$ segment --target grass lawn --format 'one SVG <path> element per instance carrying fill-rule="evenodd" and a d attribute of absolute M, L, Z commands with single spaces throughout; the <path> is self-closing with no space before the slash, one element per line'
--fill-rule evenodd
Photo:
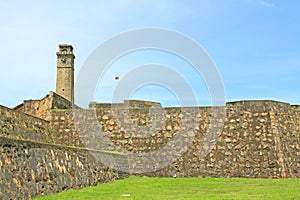
<path fill-rule="evenodd" d="M 257 179 L 235 178 L 205 178 L 201 179 L 197 178 L 158 178 L 136 177 L 131 177 L 129 178 L 101 185 L 94 187 L 90 187 L 75 191 L 75 190 L 66 191 L 53 195 L 37 198 L 38 200 L 59 199 L 71 199 L 69 200 L 82 199 L 98 200 L 107 199 L 119 199 L 123 200 L 130 199 L 139 199 L 143 200 L 150 199 L 166 199 L 170 200 L 183 199 L 209 199 L 220 200 L 239 199 L 243 200 L 247 199 L 260 200 L 270 199 L 275 200 L 291 199 L 300 200 L 300 179 Z"/>

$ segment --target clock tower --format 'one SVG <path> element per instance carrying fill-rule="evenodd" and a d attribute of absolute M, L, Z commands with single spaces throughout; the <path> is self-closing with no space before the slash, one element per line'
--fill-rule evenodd
<path fill-rule="evenodd" d="M 56 53 L 57 57 L 57 67 L 56 88 L 56 93 L 60 95 L 71 102 L 74 103 L 74 62 L 75 56 L 73 53 L 73 48 L 71 45 L 65 44 L 60 44 L 59 47 L 59 52 Z"/>

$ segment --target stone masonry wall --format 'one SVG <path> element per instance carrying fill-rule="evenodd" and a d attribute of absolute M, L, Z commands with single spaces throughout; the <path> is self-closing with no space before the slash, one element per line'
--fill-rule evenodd
<path fill-rule="evenodd" d="M 66 99 L 59 95 L 51 91 L 50 93 L 43 98 L 39 100 L 26 100 L 21 104 L 14 108 L 14 110 L 33 116 L 43 119 L 48 121 L 51 120 L 51 110 L 54 109 L 72 109 L 72 103 Z"/>
<path fill-rule="evenodd" d="M 65 147 L 10 139 L 6 138 L 1 138 L 0 149 L 0 199 L 30 199 L 33 197 L 55 193 L 69 189 L 78 189 L 83 187 L 92 186 L 103 183 L 126 177 L 126 174 L 120 174 L 116 171 L 104 165 L 92 156 L 88 150 Z M 93 154 L 101 154 L 105 157 L 105 153 L 94 151 Z M 122 155 L 112 155 L 117 159 Z"/>
<path fill-rule="evenodd" d="M 29 115 L 22 113 L 16 111 L 5 107 L 0 105 L 0 136 L 5 137 L 11 138 L 15 139 L 28 140 L 47 143 L 52 141 L 52 130 L 49 122 Z"/>
<path fill-rule="evenodd" d="M 300 177 L 300 171 L 299 140 L 300 136 L 299 127 L 300 127 L 299 112 L 295 112 L 295 110 L 291 109 L 290 105 L 278 102 L 266 101 L 243 101 L 245 102 L 227 103 L 227 115 L 224 127 L 222 132 L 211 152 L 202 159 L 195 152 L 199 151 L 202 147 L 193 146 L 179 159 L 167 167 L 154 173 L 147 174 L 153 176 L 170 176 L 175 173 L 180 177 L 245 177 L 254 178 L 258 177 L 263 178 L 291 178 Z"/>
<path fill-rule="evenodd" d="M 43 119 L 49 120 L 49 111 L 51 108 L 52 103 L 52 99 L 51 95 L 48 95 L 42 99 L 38 100 L 24 100 L 24 102 L 16 107 L 14 109 L 19 112 L 25 113 L 29 115 L 37 117 Z"/>
<path fill-rule="evenodd" d="M 155 176 L 172 176 L 175 172 L 178 176 L 189 177 L 205 177 L 209 176 L 216 177 L 272 177 L 276 178 L 295 177 L 300 177 L 300 171 L 299 140 L 300 136 L 299 111 L 288 104 L 271 101 L 243 101 L 226 104 L 226 116 L 222 118 L 222 112 L 212 113 L 212 107 L 186 108 L 164 108 L 162 116 L 160 106 L 143 106 L 140 102 L 136 102 L 127 109 L 120 107 L 114 110 L 111 106 L 94 105 L 97 110 L 82 110 L 79 118 L 83 124 L 80 133 L 89 132 L 85 135 L 77 134 L 74 122 L 74 115 L 71 111 L 62 110 L 53 112 L 53 126 L 55 142 L 72 146 L 87 146 L 94 149 L 101 149 L 116 150 L 116 146 L 126 151 L 143 153 L 152 152 L 165 146 L 177 136 L 180 130 L 182 135 L 179 149 L 188 146 L 188 150 L 179 158 L 169 166 L 146 175 Z M 219 135 L 212 137 L 206 135 L 208 130 L 214 130 L 212 119 L 216 125 L 225 123 Z M 99 136 L 99 129 L 112 143 L 111 147 L 102 143 L 106 140 Z M 175 153 L 172 151 L 162 153 L 161 157 L 168 157 Z M 189 145 L 188 138 L 195 133 L 194 141 Z M 91 120 L 96 116 L 97 120 Z"/>
<path fill-rule="evenodd" d="M 151 169 L 149 173 L 129 172 L 136 175 L 144 175 L 162 177 L 169 177 L 175 174 L 179 177 L 208 177 L 291 178 L 300 177 L 300 111 L 299 106 L 292 106 L 285 103 L 270 101 L 244 101 L 229 103 L 224 107 L 163 108 L 157 103 L 134 101 L 115 105 L 91 104 L 91 109 L 65 110 L 60 109 L 51 111 L 51 122 L 46 121 L 5 107 L 0 106 L 0 199 L 18 199 L 53 193 L 67 189 L 75 189 L 105 182 L 128 176 L 127 174 L 118 172 L 112 168 L 125 169 Z M 157 168 L 155 159 L 143 157 L 140 163 L 133 163 L 123 155 L 111 151 L 138 153 L 153 153 L 171 144 L 173 145 L 171 149 L 159 152 L 156 156 L 165 160 L 175 154 L 178 150 L 184 149 L 177 159 L 172 160 L 166 167 Z M 105 150 L 111 153 L 106 153 L 98 150 Z M 106 164 L 99 163 L 104 159 Z M 178 139 L 177 143 L 171 142 Z"/>
<path fill-rule="evenodd" d="M 50 92 L 50 96 L 51 95 L 53 96 L 52 101 L 52 107 L 50 108 L 55 109 L 53 108 L 62 109 L 70 109 L 74 106 L 77 107 L 76 105 L 72 105 L 72 102 L 69 101 L 63 97 L 59 95 L 54 92 Z"/>
<path fill-rule="evenodd" d="M 272 112 L 270 112 L 270 117 L 272 125 L 272 131 L 276 140 L 276 149 L 278 160 L 281 170 L 281 176 L 284 177 L 286 176 L 291 177 L 299 177 L 300 169 L 300 115 L 300 110 L 294 107 L 294 109 L 290 109 L 289 105 L 283 104 L 279 104 L 276 106 L 274 106 Z"/>
<path fill-rule="evenodd" d="M 63 145 L 70 146 L 84 147 L 83 141 L 80 139 L 79 135 L 76 131 L 76 127 L 75 127 L 73 118 L 73 114 L 72 110 L 66 109 L 61 109 L 57 110 L 52 110 L 52 117 L 51 124 L 53 136 L 55 144 L 59 144 Z"/>

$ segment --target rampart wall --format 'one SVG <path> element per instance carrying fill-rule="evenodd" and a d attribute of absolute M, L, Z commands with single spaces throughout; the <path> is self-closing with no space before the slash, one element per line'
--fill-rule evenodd
<path fill-rule="evenodd" d="M 52 141 L 51 133 L 52 135 L 52 130 L 50 126 L 50 122 L 13 110 L 0 105 L 0 136 L 5 137 L 16 139 L 27 140 L 47 143 Z"/>
<path fill-rule="evenodd" d="M 272 177 L 277 178 L 300 177 L 300 118 L 298 108 L 285 103 L 270 101 L 242 101 L 227 104 L 226 109 L 206 107 L 176 108 L 168 108 L 162 109 L 156 106 L 130 105 L 128 109 L 120 107 L 114 108 L 110 106 L 93 105 L 96 109 L 84 110 L 77 114 L 78 122 L 72 112 L 64 110 L 53 111 L 53 129 L 56 134 L 55 139 L 56 143 L 80 146 L 86 146 L 90 148 L 116 150 L 116 146 L 124 151 L 144 153 L 155 151 L 165 146 L 179 134 L 183 135 L 178 144 L 169 151 L 161 153 L 160 157 L 169 157 L 179 149 L 188 148 L 186 152 L 169 166 L 146 175 L 155 176 L 172 176 L 175 172 L 177 176 L 188 177 Z M 105 144 L 102 136 L 100 137 L 99 130 L 113 142 L 109 145 Z M 84 126 L 75 127 L 75 123 L 82 123 Z M 217 134 L 219 125 L 223 125 L 221 131 Z M 193 142 L 188 140 L 194 135 Z M 80 133 L 76 133 L 76 127 Z M 96 115 L 97 121 L 93 120 Z M 218 109 L 215 113 L 213 109 Z M 146 159 L 143 163 L 147 163 Z"/>
<path fill-rule="evenodd" d="M 78 189 L 84 187 L 97 185 L 101 183 L 105 183 L 120 178 L 126 177 L 126 174 L 120 174 L 115 170 L 109 168 L 101 163 L 90 154 L 91 152 L 84 149 L 72 148 L 26 141 L 16 140 L 5 138 L 1 138 L 0 149 L 0 199 L 31 199 L 32 197 L 55 193 L 69 189 Z M 94 151 L 93 154 L 100 154 L 104 157 L 106 153 Z M 112 155 L 117 160 L 121 155 Z"/>
<path fill-rule="evenodd" d="M 299 106 L 292 106 L 285 103 L 270 101 L 244 101 L 229 103 L 224 107 L 161 108 L 159 104 L 136 101 L 110 106 L 112 105 L 91 104 L 91 108 L 74 110 L 66 109 L 51 110 L 51 120 L 47 121 L 0 106 L 0 135 L 1 139 L 0 148 L 0 198 L 7 199 L 24 198 L 53 193 L 68 189 L 75 189 L 87 186 L 94 185 L 127 176 L 125 173 L 116 172 L 115 168 L 123 170 L 131 169 L 130 174 L 163 177 L 169 177 L 175 174 L 179 177 L 212 177 L 289 178 L 300 177 L 300 113 Z M 139 163 L 133 163 L 125 156 L 111 151 L 138 153 L 158 153 L 153 157 L 143 157 Z M 174 155 L 179 155 L 162 168 L 157 167 L 158 163 L 166 160 Z M 108 160 L 109 164 L 101 161 L 102 157 Z M 172 147 L 164 151 L 158 151 L 166 147 Z M 105 153 L 99 150 L 105 150 L 111 153 Z"/>
<path fill-rule="evenodd" d="M 50 93 L 43 98 L 39 100 L 26 100 L 21 104 L 15 107 L 14 110 L 15 110 L 19 112 L 25 113 L 29 115 L 37 117 L 48 121 L 51 120 L 51 111 L 54 109 L 72 109 L 72 103 L 68 101 L 68 100 L 57 94 L 51 91 L 50 92 Z"/>
<path fill-rule="evenodd" d="M 55 193 L 63 190 L 72 189 L 78 189 L 84 187 L 91 186 L 115 180 L 116 179 L 126 177 L 126 173 L 120 173 L 110 168 L 99 162 L 95 157 L 99 156 L 104 157 L 109 155 L 118 161 L 122 155 L 113 153 L 90 150 L 82 148 L 60 146 L 54 145 L 54 139 L 50 122 L 1 106 L 0 107 L 0 186 L 0 199 L 31 199 L 32 197 Z"/>
<path fill-rule="evenodd" d="M 300 119 L 299 111 L 292 110 L 290 104 L 268 101 L 247 101 L 227 104 L 227 115 L 224 127 L 222 132 L 211 152 L 201 159 L 195 154 L 199 149 L 196 143 L 179 159 L 168 167 L 151 174 L 155 176 L 162 176 L 171 175 L 175 171 L 179 176 L 220 177 L 279 178 L 291 178 L 300 177 Z"/>

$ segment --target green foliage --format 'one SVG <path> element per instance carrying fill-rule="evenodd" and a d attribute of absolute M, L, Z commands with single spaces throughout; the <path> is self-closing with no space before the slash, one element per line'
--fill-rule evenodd
<path fill-rule="evenodd" d="M 59 110 L 59 108 L 55 106 L 54 108 L 53 106 L 53 110 Z"/>
<path fill-rule="evenodd" d="M 300 179 L 257 179 L 235 178 L 205 178 L 201 179 L 195 178 L 157 178 L 135 177 L 131 177 L 126 179 L 120 180 L 106 184 L 104 184 L 94 187 L 89 187 L 76 191 L 72 190 L 59 193 L 54 195 L 37 198 L 37 199 L 42 200 L 60 199 L 64 200 L 85 199 L 101 200 L 110 199 L 139 199 L 143 200 L 152 199 L 164 199 L 168 200 L 173 199 L 204 199 L 211 200 L 248 199 L 262 200 L 269 199 L 275 200 L 294 199 L 300 199 Z"/>

